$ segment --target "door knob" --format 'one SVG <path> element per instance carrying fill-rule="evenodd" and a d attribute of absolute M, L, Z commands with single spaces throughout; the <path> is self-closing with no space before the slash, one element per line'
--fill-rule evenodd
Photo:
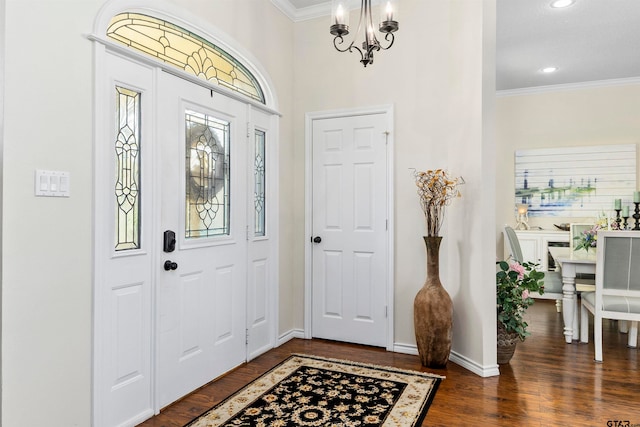
<path fill-rule="evenodd" d="M 313 238 L 313 242 L 316 243 L 320 243 L 322 240 L 320 236 L 315 236 L 317 237 Z"/>
<path fill-rule="evenodd" d="M 164 270 L 167 271 L 172 270 L 176 270 L 178 266 L 178 264 L 169 260 L 166 260 L 164 264 Z"/>

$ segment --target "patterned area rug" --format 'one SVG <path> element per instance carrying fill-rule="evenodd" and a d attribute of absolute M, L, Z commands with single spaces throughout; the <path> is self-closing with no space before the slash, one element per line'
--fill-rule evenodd
<path fill-rule="evenodd" d="M 424 418 L 440 383 L 444 377 L 426 373 L 307 355 L 293 355 L 186 426 L 193 427 L 240 426 L 274 427 L 303 426 L 367 427 L 372 426 L 419 426 Z"/>

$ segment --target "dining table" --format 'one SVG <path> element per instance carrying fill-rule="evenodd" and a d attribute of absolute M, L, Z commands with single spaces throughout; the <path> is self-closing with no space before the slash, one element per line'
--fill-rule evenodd
<path fill-rule="evenodd" d="M 548 249 L 555 262 L 557 268 L 561 269 L 563 288 L 563 298 L 562 309 L 564 325 L 564 336 L 566 343 L 570 344 L 574 341 L 579 340 L 579 328 L 577 298 L 576 281 L 577 274 L 595 274 L 596 268 L 596 250 L 586 251 L 583 250 L 575 251 L 567 247 L 549 247 Z"/>

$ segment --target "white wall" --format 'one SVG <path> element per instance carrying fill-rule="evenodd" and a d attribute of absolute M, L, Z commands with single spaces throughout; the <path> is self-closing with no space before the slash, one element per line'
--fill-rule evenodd
<path fill-rule="evenodd" d="M 516 150 L 523 149 L 618 144 L 638 144 L 640 140 L 640 82 L 630 84 L 579 88 L 502 97 L 498 98 L 496 103 L 497 113 L 497 175 L 496 222 L 497 256 L 502 257 L 503 241 L 500 233 L 505 224 L 515 225 L 514 198 L 515 190 L 514 167 L 514 154 Z M 572 221 L 580 222 L 579 218 L 555 218 L 531 217 L 528 224 L 554 230 L 553 224 Z"/>
<path fill-rule="evenodd" d="M 2 297 L 2 394 L 3 404 L 2 425 L 8 427 L 40 424 L 44 418 L 54 426 L 87 426 L 89 421 L 91 390 L 90 386 L 91 346 L 91 247 L 92 80 L 91 43 L 81 35 L 89 32 L 100 2 L 95 0 L 56 1 L 6 0 L 5 109 L 3 191 L 2 255 L 3 259 Z M 34 198 L 34 169 L 69 170 L 71 178 L 71 198 Z"/>
<path fill-rule="evenodd" d="M 3 196 L 3 182 L 1 173 L 3 169 L 4 135 L 4 95 L 5 43 L 5 24 L 4 20 L 0 20 L 0 218 L 3 218 Z M 2 317 L 2 267 L 1 245 L 0 248 L 0 320 Z M 0 326 L 0 384 L 2 384 L 2 368 L 1 364 L 2 356 L 2 329 Z M 5 17 L 5 0 L 0 0 L 0 17 Z M 2 417 L 2 389 L 0 386 L 0 426 Z M 0 225 L 0 243 L 2 240 L 2 228 Z"/>
<path fill-rule="evenodd" d="M 448 114 L 449 123 L 448 154 L 451 167 L 461 170 L 466 182 L 462 189 L 461 209 L 456 209 L 450 218 L 446 233 L 455 244 L 449 262 L 454 304 L 454 360 L 466 367 L 485 376 L 496 374 L 495 362 L 496 352 L 495 299 L 495 266 L 492 254 L 493 230 L 485 224 L 491 224 L 495 217 L 494 201 L 495 197 L 495 34 L 496 2 L 478 2 L 453 2 L 452 21 L 456 24 L 452 29 L 453 42 L 450 62 L 451 76 L 451 109 Z"/>
<path fill-rule="evenodd" d="M 7 427 L 46 425 L 54 427 L 89 426 L 91 418 L 92 232 L 92 44 L 84 35 L 90 33 L 103 0 L 6 0 L 6 75 L 4 147 L 4 173 L 2 257 L 4 268 L 2 275 L 2 426 Z M 260 61 L 274 82 L 283 116 L 280 126 L 281 181 L 291 183 L 292 123 L 292 38 L 293 24 L 267 0 L 237 1 L 174 0 L 175 4 L 189 9 L 200 19 L 206 19 L 238 41 Z M 71 198 L 34 198 L 34 169 L 69 170 L 71 178 Z M 291 213 L 289 194 L 284 187 L 282 194 L 281 242 L 284 248 L 292 247 L 293 235 L 288 217 Z M 288 308 L 291 303 L 292 286 L 290 262 L 282 255 L 281 305 Z M 281 318 L 281 330 L 292 329 L 293 322 L 287 308 Z"/>
<path fill-rule="evenodd" d="M 400 26 L 394 46 L 389 50 L 376 53 L 374 64 L 363 68 L 357 54 L 339 53 L 333 49 L 328 17 L 296 24 L 295 33 L 294 137 L 297 142 L 294 160 L 296 180 L 295 189 L 296 235 L 304 236 L 304 143 L 303 113 L 388 104 L 395 105 L 395 267 L 395 343 L 404 347 L 415 347 L 413 323 L 413 299 L 425 280 L 424 220 L 410 169 L 447 168 L 452 174 L 464 176 L 467 183 L 461 189 L 463 197 L 447 208 L 441 253 L 441 280 L 454 299 L 454 352 L 479 369 L 495 363 L 495 345 L 494 234 L 484 224 L 494 224 L 493 141 L 487 126 L 493 128 L 492 104 L 494 97 L 495 2 L 468 0 L 440 1 L 406 0 L 401 5 Z M 298 238 L 294 250 L 295 282 L 303 283 L 303 259 L 304 239 Z M 294 314 L 300 328 L 303 323 L 302 306 Z M 295 301 L 302 301 L 302 286 L 296 290 Z M 357 25 L 357 16 L 351 15 L 352 26 Z M 483 338 L 489 341 L 491 349 L 486 350 Z M 490 115 L 482 115 L 486 106 Z"/>
<path fill-rule="evenodd" d="M 396 271 L 395 276 L 396 344 L 414 345 L 412 310 L 413 298 L 425 279 L 424 224 L 410 170 L 443 167 L 467 179 L 462 198 L 448 208 L 444 231 L 442 280 L 455 302 L 454 351 L 465 360 L 482 368 L 495 362 L 495 313 L 493 309 L 493 259 L 489 265 L 484 254 L 494 252 L 494 243 L 482 226 L 493 221 L 493 144 L 486 120 L 491 120 L 490 100 L 493 68 L 492 45 L 495 29 L 495 0 L 458 0 L 444 1 L 404 0 L 396 47 L 377 54 L 375 64 L 364 70 L 355 56 L 333 51 L 327 18 L 292 24 L 267 0 L 171 0 L 232 36 L 259 60 L 273 80 L 283 115 L 280 124 L 280 208 L 281 214 L 280 333 L 303 327 L 304 239 L 304 113 L 314 111 L 386 104 L 395 104 Z M 5 114 L 2 261 L 2 426 L 39 425 L 44 416 L 49 427 L 89 426 L 91 406 L 92 206 L 92 45 L 83 35 L 90 33 L 102 0 L 6 0 Z M 34 193 L 34 169 L 62 170 L 71 172 L 71 198 L 35 198 Z"/>

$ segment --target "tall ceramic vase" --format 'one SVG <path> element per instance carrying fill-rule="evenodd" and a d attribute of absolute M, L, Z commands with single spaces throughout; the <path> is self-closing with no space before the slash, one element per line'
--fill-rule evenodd
<path fill-rule="evenodd" d="M 427 267 L 427 275 L 425 283 L 414 299 L 414 323 L 417 346 L 421 362 L 423 366 L 435 368 L 442 368 L 446 366 L 450 354 L 452 341 L 453 307 L 452 301 L 449 295 L 442 285 L 439 275 L 439 250 L 442 237 L 438 236 L 425 236 Z"/>

